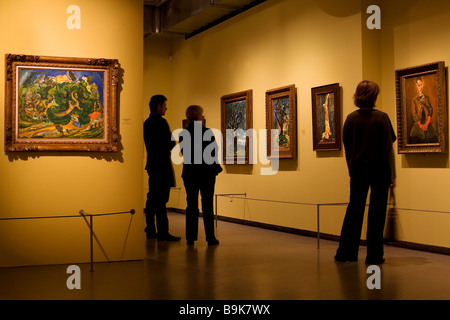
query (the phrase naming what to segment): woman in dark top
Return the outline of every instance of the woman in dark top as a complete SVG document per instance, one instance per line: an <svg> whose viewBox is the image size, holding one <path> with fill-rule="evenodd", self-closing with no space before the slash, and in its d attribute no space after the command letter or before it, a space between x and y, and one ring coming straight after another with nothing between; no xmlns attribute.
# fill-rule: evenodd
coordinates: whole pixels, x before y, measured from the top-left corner
<svg viewBox="0 0 450 320"><path fill-rule="evenodd" d="M203 117L203 109L197 105L192 105L186 109L186 116L190 123L186 131L181 134L179 139L184 160L182 176L186 191L187 197L186 220L186 239L188 245L193 245L198 238L198 226L199 210L198 197L200 192L205 235L208 245L216 245L220 242L215 238L214 225L214 212L213 205L216 176L223 170L218 162L218 148L213 134L211 130L202 125ZM187 137L188 141L184 141Z"/></svg>
<svg viewBox="0 0 450 320"><path fill-rule="evenodd" d="M359 109L348 115L344 124L343 133L343 139L346 159L350 177L350 200L343 223L338 250L335 257L335 261L357 261L367 195L370 186L370 202L368 215L366 264L380 264L384 262L383 237L389 188L395 186L395 164L393 147L396 137L387 113L374 109L376 100L379 93L379 88L377 84L369 81L362 81L357 87L354 97L354 103Z"/></svg>

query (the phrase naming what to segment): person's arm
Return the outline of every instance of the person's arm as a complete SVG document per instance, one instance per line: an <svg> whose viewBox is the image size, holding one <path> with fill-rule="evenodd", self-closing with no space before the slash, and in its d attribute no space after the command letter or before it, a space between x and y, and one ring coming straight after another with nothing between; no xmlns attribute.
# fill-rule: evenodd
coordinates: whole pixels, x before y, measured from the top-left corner
<svg viewBox="0 0 450 320"><path fill-rule="evenodd" d="M388 158L389 164L391 171L391 185L392 187L396 187L396 174L395 159L394 148L391 148L389 152L388 153Z"/></svg>
<svg viewBox="0 0 450 320"><path fill-rule="evenodd" d="M386 145L390 148L388 152L388 160L390 168L391 174L391 185L392 187L396 187L396 172L395 159L395 155L394 151L393 144L397 139L397 138L393 129L392 124L388 116L388 120L389 128L385 131L389 132L386 137L387 138Z"/></svg>
<svg viewBox="0 0 450 320"><path fill-rule="evenodd" d="M420 127L425 131L429 130L428 129L428 127L431 121L431 118L433 114L433 107L432 107L428 97L426 95L426 106L428 109L428 114L426 122L423 126Z"/></svg>

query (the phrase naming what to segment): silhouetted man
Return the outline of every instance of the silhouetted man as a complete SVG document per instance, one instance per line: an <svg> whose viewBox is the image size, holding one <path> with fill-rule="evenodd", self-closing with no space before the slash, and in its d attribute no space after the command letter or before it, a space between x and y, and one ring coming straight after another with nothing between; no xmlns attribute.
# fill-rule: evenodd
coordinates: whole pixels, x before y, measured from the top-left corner
<svg viewBox="0 0 450 320"><path fill-rule="evenodd" d="M166 204L169 200L170 188L175 186L175 182L171 160L171 150L175 146L169 126L167 122L163 117L167 109L166 103L167 99L164 95L156 95L151 98L149 105L150 107L150 115L144 123L144 140L147 153L147 161L145 169L147 170L149 177L147 198L146 205L146 221L147 225L145 231L148 239L158 238L158 240L177 241L181 238L169 234L169 226L166 208ZM156 228L155 225L155 216L156 218Z"/></svg>

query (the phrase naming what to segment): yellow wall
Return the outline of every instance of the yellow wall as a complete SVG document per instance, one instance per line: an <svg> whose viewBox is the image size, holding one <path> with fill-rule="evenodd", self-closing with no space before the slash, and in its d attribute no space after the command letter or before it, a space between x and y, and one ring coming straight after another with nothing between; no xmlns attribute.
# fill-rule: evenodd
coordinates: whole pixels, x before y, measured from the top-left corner
<svg viewBox="0 0 450 320"><path fill-rule="evenodd" d="M119 95L120 152L113 154L55 152L21 153L1 153L0 158L0 168L1 218L17 217L75 215L82 209L89 213L101 213L120 212L136 209L125 250L122 255L131 215L126 215L95 218L94 223L95 232L110 260L143 258L144 244L142 201L142 112L143 26L142 22L143 10L142 0L62 1L42 0L38 1L24 0L5 0L0 3L0 53L2 57L7 53L35 55L119 59L123 72ZM80 218L63 219L0 221L0 266L63 263L76 263L89 261L89 233L86 223ZM69 30L66 26L67 6L77 4L81 10L81 30ZM4 128L4 90L0 90L0 98L2 109L0 113L0 126ZM4 88L4 60L1 60L0 75L0 87ZM96 261L106 260L96 244L95 257ZM0 145L4 145L3 133L0 137Z"/></svg>
<svg viewBox="0 0 450 320"><path fill-rule="evenodd" d="M343 87L344 115L353 110L351 92L362 78L361 29L360 1L346 1L343 7L335 6L332 1L274 1L264 3L230 20L188 40L174 41L168 54L173 57L169 70L171 74L171 99L168 103L172 111L168 117L172 129L180 128L186 107L190 104L199 104L204 107L207 126L220 130L220 96L248 89L253 89L253 129L265 129L265 91L292 84L296 84L298 99L298 160L282 160L278 174L271 176L260 175L260 169L266 166L259 163L252 165L224 166L224 172L217 178L216 193L246 193L249 198L315 203L348 201L348 176L342 152L312 152L311 88L337 82ZM219 199L219 214L232 217L304 229L316 230L316 208L312 206L272 204L266 202ZM344 209L325 210L321 224L324 232L339 232ZM185 196L181 178L181 165L175 166L178 186L182 191L174 190L169 205L185 209Z"/></svg>
<svg viewBox="0 0 450 320"><path fill-rule="evenodd" d="M391 119L395 119L395 70L438 61L445 61L447 66L450 61L450 45L447 40L450 34L450 27L448 23L450 16L450 2L443 0L436 0L430 1L416 0L414 1L383 1L382 44L382 74L384 94L383 99L383 105L391 110ZM397 155L398 184L397 193L399 208L426 210L422 212L410 211L400 211L400 236L402 240L433 245L450 247L450 236L448 232L448 227L450 223L450 215L445 213L435 213L426 211L450 211L450 204L448 200L448 187L450 183L450 176L448 155Z"/></svg>
<svg viewBox="0 0 450 320"><path fill-rule="evenodd" d="M168 99L166 116L169 117L173 112L171 94L171 65L170 61L171 57L170 40L169 42L165 36L161 39L159 38L150 40L146 39L144 42L144 64L143 75L144 99L143 118L145 119L150 115L149 102L152 96L156 94L163 94ZM143 197L144 201L143 205L145 208L145 202L148 189L148 176L146 171L144 171L143 188ZM145 168L146 162L146 152L144 144L142 144L144 155L142 168Z"/></svg>
<svg viewBox="0 0 450 320"><path fill-rule="evenodd" d="M428 1L420 0L411 1L363 0L344 1L322 0L309 1L287 0L270 0L188 40L165 40L163 54L155 49L161 39L153 36L146 39L146 66L164 58L164 65L158 64L158 73L170 74L170 79L165 78L166 87L151 91L163 90L170 94L168 119L172 129L180 128L186 106L197 103L204 107L207 126L220 130L220 96L253 88L253 128L265 129L265 92L270 89L292 84L296 84L298 97L298 160L281 160L279 173L272 176L260 176L260 164L242 166L227 166L217 180L216 193L246 193L249 198L311 203L348 202L349 180L343 152L313 152L312 144L311 87L338 82L342 88L342 118L355 109L351 99L357 84L364 78L377 81L382 89L377 106L389 114L396 129L396 117L394 69L441 60L450 61L450 45L446 42L449 32L450 4L445 0ZM449 211L446 186L450 183L448 155L397 155L397 206L403 208ZM247 200L219 198L218 214L226 216L309 230L316 230L316 210L315 206L260 202ZM402 210L400 214L400 240L446 247L450 246L450 237L446 231L450 215L427 212L414 212ZM321 209L321 231L339 236L345 207L329 207ZM173 190L169 206L185 209L185 195L181 177L181 164L176 167L177 185L182 190ZM374 3L381 7L381 30L366 29L367 7ZM152 67L145 70L150 75Z"/></svg>

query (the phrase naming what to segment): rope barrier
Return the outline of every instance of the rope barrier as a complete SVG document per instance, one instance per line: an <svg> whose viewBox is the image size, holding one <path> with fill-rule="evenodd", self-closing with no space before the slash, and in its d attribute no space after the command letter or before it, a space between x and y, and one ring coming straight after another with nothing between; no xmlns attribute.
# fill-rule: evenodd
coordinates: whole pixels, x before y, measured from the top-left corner
<svg viewBox="0 0 450 320"><path fill-rule="evenodd" d="M255 201L268 202L278 203L291 204L299 205L316 206L345 206L349 204L347 203L315 203L297 202L287 201L273 200L253 198L243 197L233 197L233 199L251 200ZM432 210L418 209L402 208L396 207L396 210L405 211L427 212L432 213L450 214L450 211ZM227 197L234 194L216 194L216 196L221 197ZM392 205L392 203L388 203L388 205ZM367 207L370 204L366 204Z"/></svg>
<svg viewBox="0 0 450 320"><path fill-rule="evenodd" d="M252 200L266 202L280 203L289 204L303 205L316 206L317 204L310 203L294 202L286 201L272 200L262 199L252 198L244 197L246 198L238 197L233 197L233 199L239 199ZM222 195L217 195L220 196Z"/></svg>
<svg viewBox="0 0 450 320"><path fill-rule="evenodd" d="M320 249L320 207L327 206L347 206L349 203L315 203L297 202L287 201L273 200L253 198L248 198L245 193L242 194L215 194L215 207L216 229L217 227L217 219L218 215L217 206L217 197L233 197L233 199L237 199L257 201L266 202L279 203L299 205L312 206L316 206L317 224L317 248ZM450 211L444 211L417 209L411 209L394 207L398 211L409 211L424 212L446 214L450 214ZM388 205L393 205L395 203L388 203ZM236 198L235 195L239 195ZM238 197L244 195L244 197ZM366 204L366 207L370 205Z"/></svg>
<svg viewBox="0 0 450 320"><path fill-rule="evenodd" d="M42 219L46 219L67 218L79 218L83 216L81 215L62 215L58 216L48 216L28 217L18 217L0 218L0 221L17 220L23 220ZM84 214L87 216L94 216L92 217L101 216L116 215L129 213L134 214L136 210L132 209L130 211L120 212L111 213L91 214L85 213L83 209L79 211L80 214Z"/></svg>
<svg viewBox="0 0 450 320"><path fill-rule="evenodd" d="M91 214L87 213L83 210L79 210L79 215L68 215L50 216L28 217L20 217L0 218L0 221L25 220L51 219L68 218L83 218L87 225L90 231L90 260L91 270L89 271L94 271L93 266L94 262L93 249L93 240L95 239L107 261L109 261L107 254L96 235L93 228L93 218L96 217L125 214L130 213L131 215L130 221L128 227L124 245L122 251L121 260L123 257L130 230L133 216L136 210L132 209L128 211L109 213ZM89 220L87 219L89 216Z"/></svg>

